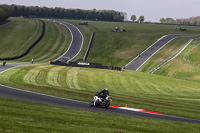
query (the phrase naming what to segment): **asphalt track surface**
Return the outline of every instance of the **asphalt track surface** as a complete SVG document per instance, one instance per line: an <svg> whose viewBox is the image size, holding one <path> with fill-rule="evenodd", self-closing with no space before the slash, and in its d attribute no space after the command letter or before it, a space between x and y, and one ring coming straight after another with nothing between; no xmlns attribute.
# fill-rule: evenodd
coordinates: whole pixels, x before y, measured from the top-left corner
<svg viewBox="0 0 200 133"><path fill-rule="evenodd" d="M64 57L65 58L69 58L71 60L75 58L79 53L82 47L84 39L83 40L83 36L79 29L75 26L66 22L60 21L57 22L68 28L69 29L72 36L72 40L70 46L66 52L61 56L57 59L55 60L58 60Z"/></svg>
<svg viewBox="0 0 200 133"><path fill-rule="evenodd" d="M0 96L6 98L21 100L26 101L39 103L51 105L60 107L76 109L89 111L106 113L110 113L124 115L141 117L154 118L165 120L179 121L181 122L200 123L200 120L191 119L180 117L171 116L163 115L159 115L146 113L133 111L118 109L109 107L108 109L99 108L95 107L89 107L89 103L83 102L67 99L42 94L26 91L12 88L0 85Z"/></svg>
<svg viewBox="0 0 200 133"><path fill-rule="evenodd" d="M124 67L125 69L130 70L136 71L149 59L157 52L169 42L174 39L178 37L182 37L191 36L190 34L170 34L172 35L168 35L164 36L157 41L149 47L139 55L136 57Z"/></svg>

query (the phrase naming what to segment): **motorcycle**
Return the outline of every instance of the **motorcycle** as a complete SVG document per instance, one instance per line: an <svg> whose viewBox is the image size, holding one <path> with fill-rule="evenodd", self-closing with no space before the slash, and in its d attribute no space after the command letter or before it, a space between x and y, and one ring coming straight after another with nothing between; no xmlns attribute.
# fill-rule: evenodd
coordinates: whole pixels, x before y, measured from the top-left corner
<svg viewBox="0 0 200 133"><path fill-rule="evenodd" d="M93 99L89 104L89 106L94 106L104 108L108 108L110 104L111 100L112 102L112 97L110 96L105 97L107 98L101 98L99 97L99 93L97 92L94 97Z"/></svg>

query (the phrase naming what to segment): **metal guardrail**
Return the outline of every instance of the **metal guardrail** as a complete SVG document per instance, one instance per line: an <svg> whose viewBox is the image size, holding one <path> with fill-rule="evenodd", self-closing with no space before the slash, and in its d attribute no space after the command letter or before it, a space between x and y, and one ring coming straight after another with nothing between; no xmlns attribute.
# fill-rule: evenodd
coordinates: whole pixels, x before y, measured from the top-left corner
<svg viewBox="0 0 200 133"><path fill-rule="evenodd" d="M93 68L104 69L114 70L121 71L121 67L109 66L103 66L99 63L87 63L81 62L83 63L79 62L70 62L66 63L59 61L52 61L54 62L50 62L50 64L64 66L79 67Z"/></svg>
<svg viewBox="0 0 200 133"><path fill-rule="evenodd" d="M89 54L89 52L91 48L92 43L95 35L95 32L93 32L91 36L90 41L88 47L88 48L85 55L83 59L84 62L86 62Z"/></svg>

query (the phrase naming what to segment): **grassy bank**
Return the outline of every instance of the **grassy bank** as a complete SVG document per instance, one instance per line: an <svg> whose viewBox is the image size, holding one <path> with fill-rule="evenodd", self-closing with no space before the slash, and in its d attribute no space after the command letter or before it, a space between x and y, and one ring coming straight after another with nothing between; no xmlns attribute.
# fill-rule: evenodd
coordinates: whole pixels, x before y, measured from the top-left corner
<svg viewBox="0 0 200 133"><path fill-rule="evenodd" d="M28 19L12 18L15 22L4 27L0 29L0 58L11 57L19 55L25 52L40 35L42 31L42 23L37 20L32 19Z"/></svg>
<svg viewBox="0 0 200 133"><path fill-rule="evenodd" d="M30 59L34 59L34 61L39 62L48 62L49 60L51 61L57 58L66 52L71 42L71 36L69 30L63 26L57 23L46 21L45 20L46 28L45 35L43 39L34 47L28 55L24 57L17 60L15 61L24 62L28 62L32 60Z"/></svg>
<svg viewBox="0 0 200 133"><path fill-rule="evenodd" d="M200 58L199 56L200 48L200 40L198 39L196 39L177 57L173 60L169 62L165 65L156 71L155 74L157 74L165 76L177 78L181 79L197 81L197 82L200 81L200 66L199 62ZM194 49L195 47L195 51Z"/></svg>
<svg viewBox="0 0 200 133"><path fill-rule="evenodd" d="M42 23L37 20L27 19L13 18L16 22L13 23L5 27L0 31L0 35L3 34L0 38L1 42L0 49L0 56L1 58L6 57L12 57L24 52L34 41L38 38L42 31ZM46 25L46 28L44 38L32 49L28 55L19 59L10 61L8 62L29 62L33 59L37 62L48 62L49 60L53 60L57 58L66 52L70 44L71 40L71 35L68 29L60 24L48 21L44 21Z"/></svg>
<svg viewBox="0 0 200 133"><path fill-rule="evenodd" d="M160 112L166 114L188 117L193 118L200 119L199 113L200 105L199 95L200 91L200 84L198 83L163 77L163 76L152 75L139 72L125 71L116 71L96 69L77 68L67 67L61 67L50 65L30 65L12 69L0 75L0 83L11 86L24 89L38 92L57 96L62 97L84 101L90 101L96 91L99 91L105 87L109 88L110 92L114 99L112 104L122 106L126 104L130 107L137 108Z"/></svg>
<svg viewBox="0 0 200 133"><path fill-rule="evenodd" d="M0 98L0 132L29 132L36 133L40 132L41 133L68 132L72 133L76 132L99 133L103 132L112 133L122 133L137 132L141 133L145 132L164 133L186 133L190 132L194 133L198 133L200 130L199 124L195 124L179 122L167 121L160 120L135 117L124 116L112 114L99 113L84 111L62 108L46 105L27 102L7 99L3 98Z"/></svg>

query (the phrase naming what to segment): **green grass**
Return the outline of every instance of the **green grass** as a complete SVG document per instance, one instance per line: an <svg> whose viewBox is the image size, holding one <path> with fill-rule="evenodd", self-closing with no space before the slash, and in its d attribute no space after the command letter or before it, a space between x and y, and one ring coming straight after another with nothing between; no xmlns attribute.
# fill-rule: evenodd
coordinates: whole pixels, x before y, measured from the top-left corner
<svg viewBox="0 0 200 133"><path fill-rule="evenodd" d="M64 133L68 132L72 133L76 132L99 133L105 132L110 133L130 133L128 132L141 133L149 132L158 133L187 133L189 132L196 133L200 132L199 124L194 124L181 122L167 121L155 119L151 119L145 118L124 116L120 115L91 112L64 108L62 108L40 104L27 102L8 99L4 98L0 98L0 132L16 132L47 133L51 132L52 133L62 132Z"/></svg>
<svg viewBox="0 0 200 133"><path fill-rule="evenodd" d="M121 71L116 71L97 69L77 68L48 65L31 65L14 68L0 75L0 83L6 85L18 88L47 94L61 97L79 100L88 102L92 99L95 92L107 87L113 97L113 105L126 106L136 108L159 112L169 115L173 115L199 119L200 107L200 83L198 82L199 68L198 62L200 57L198 57L200 40L195 40L192 44L187 47L183 53L171 62L155 72L157 73L152 75L140 72L129 71L125 70ZM53 107L48 105L34 104L0 98L0 114L0 132L76 132L146 132L199 132L199 126L194 124L171 122L141 118L113 115L108 115L105 119L105 114ZM174 26L164 25L104 22L89 21L89 26L79 26L78 23L82 21L74 21L66 20L78 26L83 33L84 37L84 44L83 49L77 57L83 58L92 32L95 29L96 35L89 57L89 62L98 62L106 65L123 66L144 50L162 36L166 34L175 33L199 33L199 27L187 27L187 32L176 31ZM37 46L33 48L30 54L16 61L19 62L29 61L33 58L38 62L45 62L56 58L67 49L71 41L71 37L67 28L55 23L45 21L47 28L45 36ZM180 47L180 43L185 42L185 39L176 39L163 49L165 55L160 55L163 59L170 55L165 50L168 49L173 52ZM110 31L117 26L125 28L127 32L120 32L114 33ZM159 76L155 74L165 75L170 77ZM195 46L196 50L189 53ZM104 118L103 121L94 121ZM184 56L186 61L182 60ZM148 70L145 67L144 71ZM12 24L5 27L11 26Z"/></svg>
<svg viewBox="0 0 200 133"><path fill-rule="evenodd" d="M44 37L31 51L28 55L14 61L23 62L27 62L31 61L32 57L36 62L46 62L54 60L66 52L71 42L71 36L69 30L63 26L57 23L49 22L50 21L45 21L46 27L46 29Z"/></svg>
<svg viewBox="0 0 200 133"><path fill-rule="evenodd" d="M42 23L37 20L31 19L26 19L12 18L15 22L4 27L0 29L0 58L11 57L19 55L25 52L32 44L40 35L42 30Z"/></svg>
<svg viewBox="0 0 200 133"><path fill-rule="evenodd" d="M79 100L87 102L91 100L95 92L100 90L106 87L109 88L110 92L113 97L113 105L125 106L127 103L129 107L138 108L159 112L170 115L174 115L200 119L199 112L200 106L200 99L199 95L200 91L200 84L193 82L180 80L171 78L167 78L162 76L152 75L139 72L127 71L116 71L96 69L77 68L67 67L61 67L50 65L30 65L12 69L0 75L0 83L14 87L37 92L53 95L61 97Z"/></svg>
<svg viewBox="0 0 200 133"><path fill-rule="evenodd" d="M183 37L185 38L180 38L174 39L174 40L170 42L159 51L146 62L138 71L145 72L147 72L148 73L158 65L164 61L166 60L177 52L189 39L190 38L185 37L187 38Z"/></svg>
<svg viewBox="0 0 200 133"><path fill-rule="evenodd" d="M177 57L173 60L169 62L165 65L156 71L155 74L163 75L164 76L173 77L175 78L188 80L197 81L197 82L200 81L200 71L199 64L200 56L199 58L200 46L200 40L198 39L196 39ZM194 49L195 47L195 51Z"/></svg>
<svg viewBox="0 0 200 133"><path fill-rule="evenodd" d="M25 19L13 18L16 22L7 26L0 31L0 35L2 35L0 38L1 43L0 48L0 56L1 58L6 57L12 57L18 55L19 55L25 51L40 35L42 31L42 24L40 21L29 19ZM29 54L19 59L10 61L8 62L31 62L32 59L37 62L46 62L50 60L51 61L58 58L60 56L66 52L71 42L71 36L69 30L60 24L47 21L44 21L46 25L46 29L44 37L30 52ZM39 29L37 29L38 27L39 25Z"/></svg>
<svg viewBox="0 0 200 133"><path fill-rule="evenodd" d="M176 30L176 26L172 25L167 25L149 24L125 23L110 22L88 21L89 25L87 27L93 29L96 33L92 47L89 55L88 62L102 63L103 65L116 66L122 67L128 63L130 61L136 56L143 51L152 44L158 39L164 35L168 34L185 33L199 33L199 27L192 27L186 26L187 31L183 32ZM115 28L116 27L122 27L127 31L125 32L112 32L111 30ZM75 20L72 22L76 23L83 22L81 21L75 21Z"/></svg>

